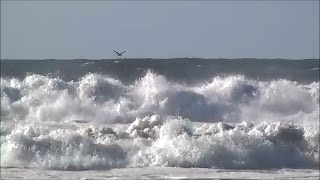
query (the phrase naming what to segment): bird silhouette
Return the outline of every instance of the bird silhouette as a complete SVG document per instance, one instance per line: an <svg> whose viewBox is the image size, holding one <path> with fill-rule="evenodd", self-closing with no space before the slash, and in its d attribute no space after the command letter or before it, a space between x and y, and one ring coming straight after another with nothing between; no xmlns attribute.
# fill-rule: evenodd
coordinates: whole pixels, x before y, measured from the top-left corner
<svg viewBox="0 0 320 180"><path fill-rule="evenodd" d="M113 51L118 55L116 56L120 56L119 57L123 55L126 51L124 51L120 53L114 50Z"/></svg>

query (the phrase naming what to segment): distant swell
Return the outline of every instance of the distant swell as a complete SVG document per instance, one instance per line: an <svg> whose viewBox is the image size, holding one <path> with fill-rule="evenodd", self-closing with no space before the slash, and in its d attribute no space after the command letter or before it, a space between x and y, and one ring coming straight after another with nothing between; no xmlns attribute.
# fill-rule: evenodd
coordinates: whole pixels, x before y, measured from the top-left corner
<svg viewBox="0 0 320 180"><path fill-rule="evenodd" d="M83 76L77 81L68 81L47 75L31 74L22 79L1 77L1 166L30 166L66 170L104 169L122 167L142 167L149 166L235 168L239 169L250 168L319 168L319 82L301 83L284 79L267 80L263 81L248 78L242 75L215 76L207 80L192 85L169 80L164 76L149 70L141 77L129 84L113 77L96 73L89 73Z"/></svg>

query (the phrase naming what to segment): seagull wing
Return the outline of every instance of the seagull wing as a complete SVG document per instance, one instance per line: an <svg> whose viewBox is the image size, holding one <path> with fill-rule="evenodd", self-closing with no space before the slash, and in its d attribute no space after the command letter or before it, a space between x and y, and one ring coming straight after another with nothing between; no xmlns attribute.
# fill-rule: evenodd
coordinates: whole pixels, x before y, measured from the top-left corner
<svg viewBox="0 0 320 180"><path fill-rule="evenodd" d="M118 52L114 50L113 50L118 56L122 55Z"/></svg>

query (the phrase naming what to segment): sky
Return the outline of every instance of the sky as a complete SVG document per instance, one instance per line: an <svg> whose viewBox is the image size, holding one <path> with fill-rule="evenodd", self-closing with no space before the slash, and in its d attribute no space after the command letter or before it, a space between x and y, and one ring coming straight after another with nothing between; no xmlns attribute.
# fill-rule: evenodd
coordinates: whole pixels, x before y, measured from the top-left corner
<svg viewBox="0 0 320 180"><path fill-rule="evenodd" d="M187 57L212 58L279 58L294 59L319 58L319 1L257 1L152 1L53 1L1 1L1 59L75 59L79 58L88 59L99 59L116 58L114 50L126 50L125 58L164 58Z"/></svg>

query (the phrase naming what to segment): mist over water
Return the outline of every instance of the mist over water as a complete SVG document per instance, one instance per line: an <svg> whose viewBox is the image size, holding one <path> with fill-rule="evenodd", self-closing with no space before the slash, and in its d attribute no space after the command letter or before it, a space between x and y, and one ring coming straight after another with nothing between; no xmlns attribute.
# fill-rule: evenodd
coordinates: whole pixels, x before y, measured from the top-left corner
<svg viewBox="0 0 320 180"><path fill-rule="evenodd" d="M243 169L286 168L319 168L319 68L319 60L290 61L286 60L259 61L259 60L216 61L193 59L181 60L174 59L165 61L145 60L115 60L93 61L84 60L64 61L1 61L1 167L38 167L62 170L106 169L124 167L186 167Z"/></svg>

